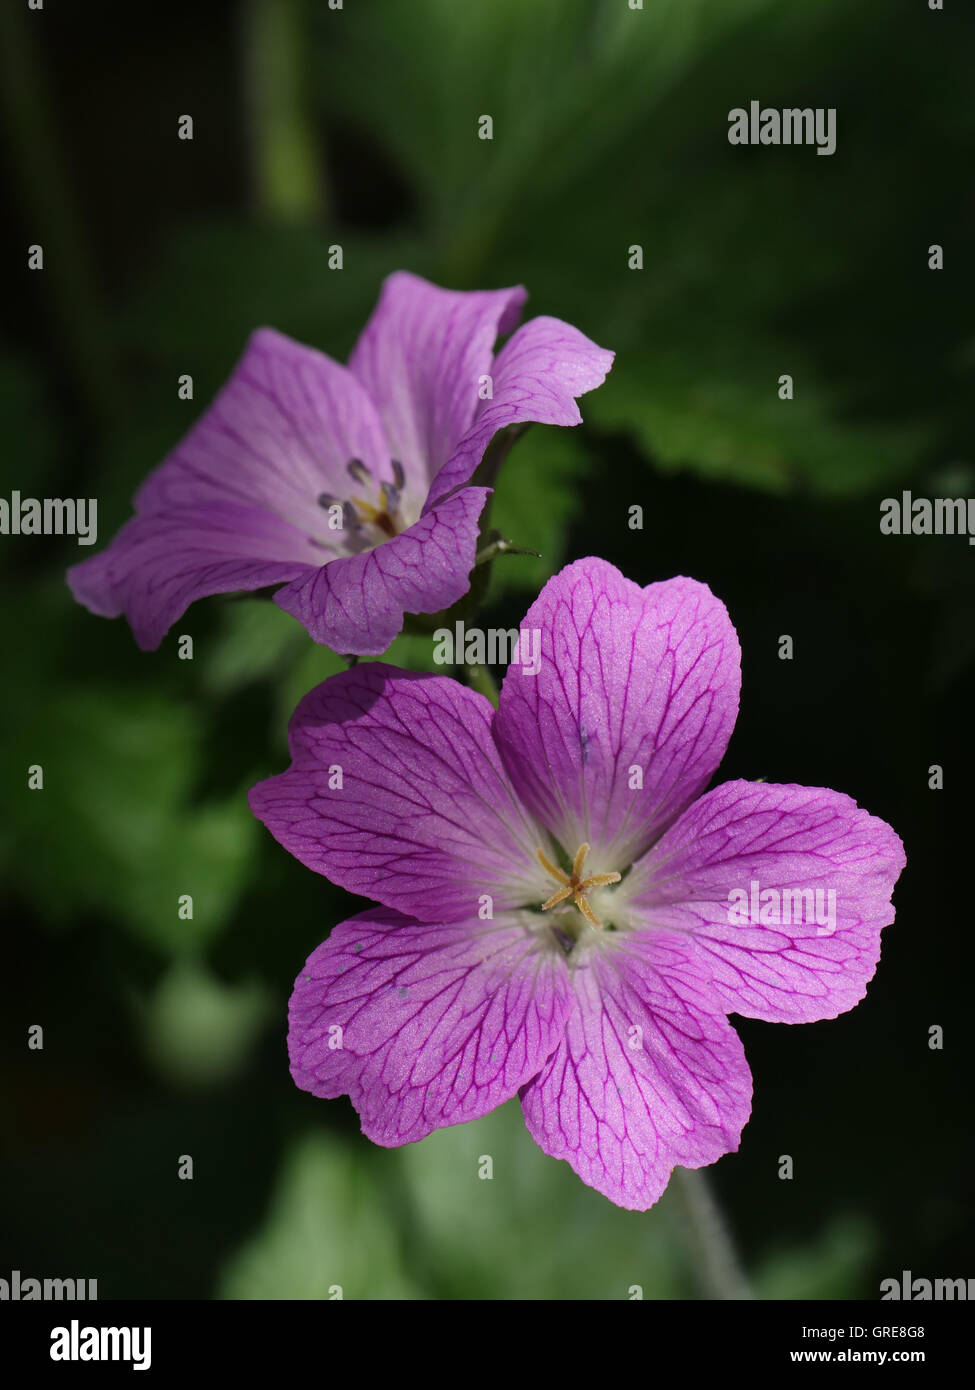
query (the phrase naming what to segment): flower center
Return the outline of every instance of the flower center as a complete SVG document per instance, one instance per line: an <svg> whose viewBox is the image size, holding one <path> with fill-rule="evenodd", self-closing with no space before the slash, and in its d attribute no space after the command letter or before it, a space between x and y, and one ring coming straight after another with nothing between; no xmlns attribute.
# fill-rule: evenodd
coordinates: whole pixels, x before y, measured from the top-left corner
<svg viewBox="0 0 975 1390"><path fill-rule="evenodd" d="M342 511L342 529L347 532L350 542L359 549L370 543L379 544L398 535L406 527L401 511L405 477L402 465L398 460L391 460L394 482L377 482L371 471L360 459L354 458L347 465L348 474L364 490L372 492L375 502L354 494L344 499L329 493L321 493L317 500L319 505L327 509L338 506Z"/></svg>
<svg viewBox="0 0 975 1390"><path fill-rule="evenodd" d="M574 859L570 875L551 862L541 849L536 850L538 859L545 870L561 887L541 905L541 911L547 911L571 899L587 922L598 929L602 926L592 909L586 893L592 889L619 882L622 876L617 872L593 874L583 877L583 867L591 846L584 842L579 846Z"/></svg>

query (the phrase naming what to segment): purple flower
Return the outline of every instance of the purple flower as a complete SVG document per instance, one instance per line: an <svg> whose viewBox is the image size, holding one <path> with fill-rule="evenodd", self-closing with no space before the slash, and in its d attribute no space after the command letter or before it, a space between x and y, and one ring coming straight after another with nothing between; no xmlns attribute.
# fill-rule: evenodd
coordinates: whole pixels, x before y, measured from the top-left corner
<svg viewBox="0 0 975 1390"><path fill-rule="evenodd" d="M510 665L496 713L485 698L452 680L366 663L324 682L301 702L290 725L292 767L251 790L251 808L285 847L311 869L382 904L339 925L307 961L291 998L289 1043L296 1084L323 1098L349 1094L368 1138L387 1147L418 1140L436 1128L477 1118L519 1092L529 1131L546 1153L567 1160L583 1180L622 1206L643 1210L657 1201L675 1165L697 1168L736 1148L752 1102L750 1071L728 1013L791 1024L835 1017L861 1000L879 959L881 929L894 918L890 892L906 860L897 834L840 792L733 780L701 794L723 756L738 712L741 650L726 610L704 584L682 577L640 588L606 562L591 557L570 565L546 585L521 627L541 633L542 666L536 677ZM756 897L761 915L743 914L740 895Z"/></svg>
<svg viewBox="0 0 975 1390"><path fill-rule="evenodd" d="M541 316L520 327L494 357L494 340L514 328L526 295L522 288L477 292L446 291L403 271L390 276L346 367L270 329L257 330L229 380L187 437L145 481L134 499L135 514L104 552L68 570L67 580L76 599L101 616L127 615L140 648L153 649L195 598L284 583L274 600L303 623L315 640L348 655L384 652L400 630L405 612L432 613L450 606L467 591L476 549L479 517L490 488L467 486L495 431L526 420L573 426L582 420L574 399L602 384L613 357L565 322Z"/></svg>

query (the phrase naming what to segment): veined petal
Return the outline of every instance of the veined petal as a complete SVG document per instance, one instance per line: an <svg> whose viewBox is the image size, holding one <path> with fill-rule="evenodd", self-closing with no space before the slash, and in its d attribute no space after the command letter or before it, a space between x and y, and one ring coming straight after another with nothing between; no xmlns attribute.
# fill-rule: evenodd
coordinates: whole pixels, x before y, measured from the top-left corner
<svg viewBox="0 0 975 1390"><path fill-rule="evenodd" d="M152 515L188 508L198 509L204 522L210 505L229 500L259 508L292 524L303 534L322 533L322 512L316 500L323 491L345 494L349 491L348 461L357 457L379 477L391 478L388 447L376 409L357 379L346 367L270 328L254 332L239 363L211 406L167 459L147 478L134 499L137 514Z"/></svg>
<svg viewBox="0 0 975 1390"><path fill-rule="evenodd" d="M491 291L458 292L441 288L402 270L387 277L377 305L350 358L349 368L377 404L393 454L404 466L408 481L422 479L426 488L468 430L477 408L479 378L490 372L495 339L514 328L527 293L520 287Z"/></svg>
<svg viewBox="0 0 975 1390"><path fill-rule="evenodd" d="M710 970L714 993L726 1010L768 1021L805 1022L836 1017L862 1000L879 959L881 930L895 918L890 894L906 860L902 843L890 826L859 808L849 796L825 789L735 781L717 786L689 808L635 868L620 893L636 920L689 933Z"/></svg>
<svg viewBox="0 0 975 1390"><path fill-rule="evenodd" d="M428 922L466 921L481 915L540 902L547 894L546 881L535 854L544 837L520 807L491 737L492 706L484 697L449 678L405 672L381 663L366 663L330 678L302 700L291 720L289 740L293 761L290 769L255 786L249 795L252 809L284 847L306 865L344 887Z"/></svg>
<svg viewBox="0 0 975 1390"><path fill-rule="evenodd" d="M348 1093L361 1118L363 1132L378 1145L395 1146L420 1139L435 1129L479 1118L516 1094L520 1086L539 1071L562 1038L570 993L564 960L525 919L505 914L491 922L475 920L444 925L421 923L397 913L373 909L339 925L309 959L295 985L289 1008L289 1052L293 1077L300 1087L324 1098Z"/></svg>
<svg viewBox="0 0 975 1390"><path fill-rule="evenodd" d="M510 666L501 691L495 736L520 799L572 854L583 841L592 845L591 872L623 871L702 790L723 757L737 714L740 683L740 648L725 607L704 584L682 577L640 588L603 560L588 557L569 566L548 582L521 625L522 632L540 631L541 669L532 677Z"/></svg>
<svg viewBox="0 0 975 1390"><path fill-rule="evenodd" d="M139 646L146 651L158 647L169 628L197 598L239 590L252 590L293 580L300 575L316 572L322 553L294 528L274 515L234 502L210 503L205 517L189 508L162 515L134 517L124 526L106 550L67 570L66 580L76 600L103 617L126 616Z"/></svg>
<svg viewBox="0 0 975 1390"><path fill-rule="evenodd" d="M489 488L464 488L400 534L364 554L339 558L302 576L275 595L275 602L303 623L313 639L343 654L378 655L386 650L402 628L405 613L433 613L449 607L468 591L477 548L479 519Z"/></svg>
<svg viewBox="0 0 975 1390"><path fill-rule="evenodd" d="M378 416L363 388L347 369L272 329L254 332L239 363L213 403L173 452L145 481L134 499L135 514L103 552L68 570L67 580L77 600L102 616L126 615L141 648L153 649L193 600L218 593L247 590L314 576L324 563L343 552L342 533L330 530L317 498L324 492L349 491L348 461L356 456L375 470L376 478L391 477L389 452Z"/></svg>
<svg viewBox="0 0 975 1390"><path fill-rule="evenodd" d="M573 971L574 1001L564 1040L539 1075L522 1089L522 1103L528 1129L545 1154L567 1160L582 1180L624 1208L646 1210L662 1195L674 1166L699 1168L736 1149L750 1111L751 1079L742 1045L711 993L691 943L671 934L626 933L597 944Z"/></svg>
<svg viewBox="0 0 975 1390"><path fill-rule="evenodd" d="M575 399L603 384L615 354L596 345L576 328L555 318L539 316L519 328L501 350L490 370L492 381L492 398L477 401L477 414L463 438L459 438L448 461L433 480L427 510L456 487L469 481L495 432L507 426L530 421L564 426L578 425L582 419Z"/></svg>

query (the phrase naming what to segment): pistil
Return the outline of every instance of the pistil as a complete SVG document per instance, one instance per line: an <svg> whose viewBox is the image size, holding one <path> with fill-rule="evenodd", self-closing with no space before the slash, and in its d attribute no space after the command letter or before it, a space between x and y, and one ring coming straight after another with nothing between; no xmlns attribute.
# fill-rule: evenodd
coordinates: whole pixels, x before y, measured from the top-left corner
<svg viewBox="0 0 975 1390"><path fill-rule="evenodd" d="M345 465L349 476L365 490L378 493L377 502L370 502L367 497L353 495L345 500L325 492L318 496L318 504L324 508L338 504L343 510L343 529L352 535L359 534L360 544L367 540L361 534L364 527L371 527L380 532L384 538L394 538L404 527L401 511L402 490L406 481L402 465L397 459L390 460L394 481L377 483L371 471L361 459L353 458Z"/></svg>
<svg viewBox="0 0 975 1390"><path fill-rule="evenodd" d="M593 911L586 894L592 889L619 882L622 876L617 872L593 874L583 877L583 869L586 858L590 851L590 845L585 842L579 846L574 859L570 876L551 861L540 848L536 851L539 861L546 872L562 886L540 906L542 911L547 911L571 899L587 922L598 929L603 926Z"/></svg>

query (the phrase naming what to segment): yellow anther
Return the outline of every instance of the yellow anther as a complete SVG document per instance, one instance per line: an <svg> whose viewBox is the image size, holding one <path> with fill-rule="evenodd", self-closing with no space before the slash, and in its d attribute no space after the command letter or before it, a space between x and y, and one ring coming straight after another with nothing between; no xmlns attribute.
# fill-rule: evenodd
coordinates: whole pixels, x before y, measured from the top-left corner
<svg viewBox="0 0 975 1390"><path fill-rule="evenodd" d="M398 534L396 522L383 507L378 507L354 495L350 500L360 514L360 519L372 524L381 530L390 538L394 537Z"/></svg>
<svg viewBox="0 0 975 1390"><path fill-rule="evenodd" d="M584 841L578 848L573 863L571 877L551 862L541 849L536 850L539 861L546 872L562 886L541 905L541 910L546 911L571 898L582 915L591 925L600 929L602 925L594 913L586 895L590 889L615 883L621 881L621 873L613 872L582 876L585 861L590 851L590 845Z"/></svg>

